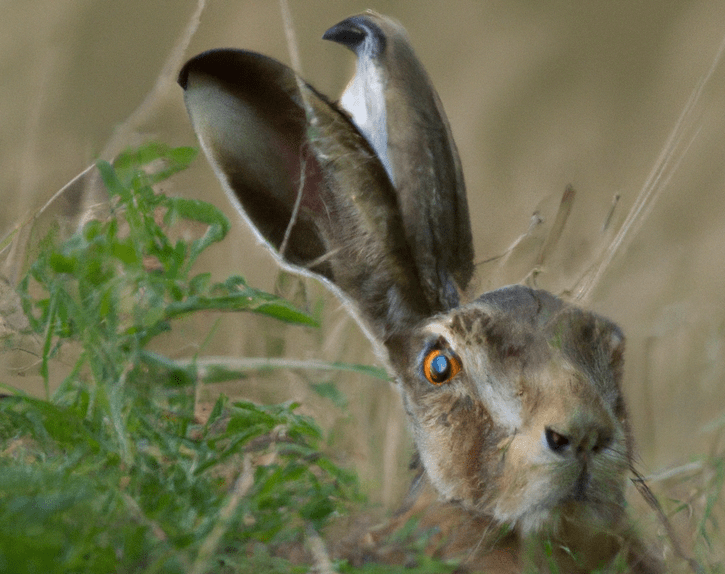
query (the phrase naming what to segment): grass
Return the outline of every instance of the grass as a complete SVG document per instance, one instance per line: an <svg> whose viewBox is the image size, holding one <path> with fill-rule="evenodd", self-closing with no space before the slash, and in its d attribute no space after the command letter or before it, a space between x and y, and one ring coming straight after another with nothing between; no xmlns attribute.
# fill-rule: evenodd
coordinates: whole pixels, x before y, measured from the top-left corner
<svg viewBox="0 0 725 574"><path fill-rule="evenodd" d="M173 361L156 352L159 347L155 343L166 329L172 329L186 315L197 313L206 305L232 311L232 300L242 304L244 297L237 293L250 288L242 283L226 284L222 281L212 290L212 277L201 275L191 287L193 278L179 279L178 269L160 267L158 258L123 261L124 246L119 252L103 252L109 244L103 245L103 234L77 239L77 247L70 246L44 268L28 278L25 301L35 325L27 336L40 342L40 364L45 371L45 400L22 396L22 392L11 390L16 396L0 401L0 525L3 529L0 551L3 559L13 558L17 562L0 564L0 571L17 567L16 571L29 571L37 566L54 571L58 564L69 564L73 554L83 559L76 561L75 571L92 571L97 566L102 571L163 571L175 564L186 571L212 563L216 571L307 571L306 565L295 565L277 551L289 547L289 539L299 544L312 538L307 521L294 513L281 513L287 524L295 525L287 538L280 533L268 540L248 539L245 543L232 534L234 527L249 534L256 531L247 514L239 522L236 512L257 491L241 488L247 484L245 468L251 472L270 461L281 464L275 449L283 446L287 422L274 427L282 435L264 434L239 446L239 450L193 478L194 484L212 495L197 504L193 496L184 493L192 486L178 477L193 458L190 450L198 441L214 442L213 448L226 448L232 439L224 434L233 416L243 416L244 403L240 414L228 400L208 420L196 416L191 406L199 403L195 394L204 382L227 379L259 365L240 359L230 368L228 362L222 365L209 365L199 357ZM645 325L645 335L650 336L646 301L659 308L666 308L668 297L651 293L654 285L673 285L679 280L666 268L666 258L661 256L671 250L671 243L655 241L661 251L653 251L653 266L662 270L655 281L643 281L641 276L622 265L624 271L609 278L610 284L622 281L626 286L628 276L638 285L624 292L612 292L617 305L624 306L619 312L622 321L629 313L628 301L644 310L629 321L627 332L630 342L627 372L633 377L630 406L635 406L639 391L652 379L652 394L658 398L671 397L670 401L661 401L652 418L662 422L649 426L658 430L652 441L639 441L645 445L654 442L672 453L668 458L684 465L668 473L654 472L650 483L670 520L674 523L685 550L696 557L707 572L724 572L725 540L721 521L725 519L722 503L725 451L722 444L723 420L710 427L707 434L699 433L701 419L693 417L682 398L701 397L697 406L714 403L697 384L711 375L701 364L711 357L700 357L711 347L722 346L723 328L719 305L713 310L696 308L689 329L654 334L659 354L650 358L646 351L636 346L638 325ZM497 161L508 177L509 173L529 174L531 164L543 172L535 174L537 193L541 199L547 190L558 189L560 172L579 174L575 168L561 161L540 161L549 141L544 129L520 129L531 155L516 160L515 156L503 154L507 161ZM83 305L68 305L76 295L80 270L85 267L88 279L93 280L97 271L86 265L84 249L98 250L98 261L109 265L95 269L134 274L146 283L127 283L124 288L103 281L97 284L108 288L106 300L83 299ZM515 189L524 193L529 180L512 176L501 184L487 164L486 207L496 207L502 215L496 218L514 226L517 220L500 207L509 203L505 196L491 196L495 188L506 194ZM80 328L79 318L93 315L86 305L98 303L100 310L110 301L117 301L116 320L118 321L114 331L113 324L96 321L86 333ZM722 196L720 180L710 199L700 193L693 197L694 188L701 187L699 180L685 177L686 188L670 195L689 197L690 206L705 205L710 212L719 205L712 198ZM167 494L164 502L139 501L139 477L128 469L150 464L150 477L163 485L147 487L146 496ZM595 172L592 181L610 185L609 172L617 171L619 180L635 186L640 179L608 159L602 163L606 172ZM178 508L186 507L190 515L197 511L196 520L207 520L208 530L193 530L178 509L173 519L165 518L164 504L172 504L179 496ZM480 93L479 77L496 71L490 67L465 75L472 84L453 90L455 93ZM67 282L69 296L45 290L42 274ZM494 151L506 148L511 122L501 122L506 131L490 139L495 142ZM718 388L722 388L721 353L714 353L712 375ZM269 309L278 303L283 309L295 309L275 299L263 301L262 294L253 290L252 300ZM471 169L479 157L499 157L475 146L475 161L468 161L469 184L477 176ZM114 215L120 216L115 237L127 240L132 236L120 211ZM340 406L346 404L334 385L317 387L321 393L327 393ZM606 143L605 150L619 145L633 134L632 126ZM143 122L129 121L115 143L124 146L129 134ZM98 332L110 334L120 346L95 347L102 339L93 339ZM636 516L641 509L644 522L656 520L634 493ZM569 156L572 164L588 163L588 156L579 157L577 149L569 149L559 154ZM662 367L644 375L636 366L642 358ZM186 528L202 538L180 543L176 533ZM184 49L177 50L179 62L168 67L169 84L183 60ZM540 100L540 85L527 66L523 76L537 83L530 91ZM634 143L621 146L625 153L641 159L644 164L650 157L634 152ZM550 276L567 276L562 264L550 264ZM549 122L556 127L555 139L561 140L559 130L570 135L569 126L560 129L562 118ZM327 452L319 431L307 442ZM705 261L707 269L713 268L712 259L698 256L707 251L692 252L692 260ZM708 276L683 266L701 285ZM109 562L92 561L85 554L106 554ZM171 215L163 226L166 235L174 220L184 220L184 217ZM376 421L356 434L366 436L370 427L389 428ZM122 168L116 161L117 177L127 189ZM391 478L376 468L370 473L388 482ZM678 215L678 221L692 221L695 212ZM106 359L121 352L125 362L115 363ZM162 279L169 271L178 273L166 286ZM479 98L483 105L496 109L492 98ZM159 205L157 214L173 213L168 205ZM137 320L142 328L136 334L127 329ZM597 211L594 200L586 199L587 211ZM53 391L55 378L65 379L59 391ZM561 34L558 26L554 32L567 42L572 42L569 34ZM163 305L155 305L152 297L163 293ZM588 128L589 123L573 113L574 121ZM663 221L655 220L648 224L651 229L660 229ZM668 543L660 526L655 525L655 534ZM586 193L594 194L593 184L579 186ZM569 84L561 83L563 93L575 93ZM589 149L578 144L576 136L568 138L575 148ZM545 167L549 165L557 172L553 182ZM56 161L67 165L67 156L58 153ZM46 169L56 154L42 158ZM383 566L368 566L368 571L387 571ZM343 498L331 517L344 510ZM13 137L12 149L31 149L33 146L17 146ZM289 409L289 418L300 410L290 408L294 405L281 405ZM310 464L315 478L324 472ZM700 172L720 173L712 165ZM703 38L709 35L682 34L688 38ZM53 331L44 320L54 316ZM522 217L520 202L512 211ZM161 310L174 302L179 304L167 312ZM116 379L102 373L120 371ZM690 460L691 452L708 452ZM679 105L669 90L667 100ZM534 109L525 99L522 110ZM42 34L33 34L34 42L42 41ZM660 51L662 42L648 42ZM494 237L509 237L500 231L494 231ZM677 79L689 91L690 82ZM514 66L497 66L508 73ZM54 86L54 90L62 94L65 87ZM173 252L178 242L168 240ZM122 453L131 458L129 463L120 458ZM442 32L428 38L434 43ZM0 240L0 250L6 248L8 243ZM94 368L102 375L96 383ZM70 369L63 369L63 363L70 360ZM75 74L62 74L77 82ZM593 105L608 110L595 99ZM134 318L130 312L134 308L140 315ZM117 209L126 209L117 198ZM222 292L231 298L222 303ZM198 222L205 229L215 225ZM136 286L143 284L147 290L141 292ZM236 38L248 36L237 30ZM465 19L456 22L457 32ZM657 29L670 30L671 26L658 26ZM145 299L147 307L135 304ZM457 106L470 114L468 106ZM22 75L31 77L24 66ZM470 190L480 189L480 185L471 185ZM340 564L339 570L353 571ZM708 143L707 149L721 149ZM480 27L481 24L472 19L468 21ZM70 262L70 272L62 268ZM116 151L100 154L109 157ZM487 62L486 58L476 58L476 61ZM44 247L57 248L50 242ZM129 156L129 166L136 162ZM167 253L162 259L172 261ZM43 131L42 139L51 136ZM671 439L684 437L679 443ZM131 554L138 553L135 563ZM134 114L136 121L143 113ZM33 166L32 162L16 162ZM152 334L154 326L160 333ZM688 388L684 394L677 389ZM130 189L142 182L130 184ZM273 418L281 413L268 414ZM148 149L144 153L153 155Z"/></svg>
<svg viewBox="0 0 725 574"><path fill-rule="evenodd" d="M188 166L196 154L195 150L151 143L123 154L112 165L100 161L97 166L109 195L110 216L89 222L67 240L59 243L52 234L40 241L42 249L17 289L30 336L40 341L40 372L44 381L45 397L31 397L20 389L2 385L10 393L0 403L0 572L303 572L322 563L340 572L392 573L396 568L375 563L356 568L343 561L332 564L325 552L326 525L361 501L355 473L339 465L328 451L321 428L313 419L298 413L298 403L260 405L219 396L206 417L199 414L200 388L206 383L238 377L247 368L290 367L290 361L246 361L216 365L196 356L175 361L153 350L153 341L189 314L211 311L252 312L294 325L316 327L317 320L280 297L252 288L238 275L216 282L209 273L193 273L194 263L202 252L224 239L230 227L225 215L208 203L160 194L153 187ZM683 552L698 559L694 571L719 572L721 495L725 477L725 456L717 448L684 478L680 472L661 481L660 497L672 522L685 516L693 535ZM456 565L426 555L426 537L413 529L396 542L409 549L409 572L450 572ZM366 366L313 362L295 363L292 367L351 370L382 378L385 374ZM317 394L346 410L347 400L331 382L310 385ZM51 391L52 371L62 360L72 365L58 387ZM190 237L176 228L190 224L198 232ZM723 420L716 420L708 431L722 434ZM322 559L309 549L316 544L322 548Z"/></svg>
<svg viewBox="0 0 725 574"><path fill-rule="evenodd" d="M219 210L201 201L167 197L152 187L187 166L196 154L192 149L149 144L121 155L113 164L97 163L110 196L111 214L105 221L93 220L66 241L56 245L49 241L18 288L30 333L41 341L40 370L45 382L45 398L32 397L13 387L0 404L0 572L292 572L308 570L285 558L282 550L300 544L323 530L329 519L360 498L355 474L341 467L325 451L322 430L312 419L297 413L298 404L257 405L220 396L205 419L196 415L203 369L192 360L176 362L151 350L151 343L184 315L209 310L254 312L293 324L315 326L316 320L284 300L252 288L236 275L215 283L208 273L192 274L193 264L200 253L225 237L230 224ZM61 356L75 361L58 388L51 393L51 372ZM177 224L190 221L200 224L204 231L191 240L169 237Z"/></svg>
<svg viewBox="0 0 725 574"><path fill-rule="evenodd" d="M212 311L253 312L290 324L315 328L317 320L279 297L250 287L239 275L216 282L209 273L193 273L198 255L225 238L231 224L217 208L202 201L166 196L153 187L187 167L197 154L192 148L172 148L152 143L120 155L113 165L102 161L96 164L109 195L109 217L90 221L66 241L58 242L55 232L40 240L41 250L19 285L18 293L29 335L40 343L39 369L44 382L45 397L32 397L18 388L2 385L9 393L0 403L0 571L25 572L306 572L313 564L324 571L379 573L395 571L395 567L371 563L356 568L343 561L332 564L325 550L326 525L362 501L355 473L339 465L326 446L322 429L313 419L298 413L298 403L260 405L219 396L207 415L200 415L200 389L206 384L242 376L245 370L281 367L350 370L385 379L385 375L372 367L334 363L246 360L215 364L196 356L175 361L153 350L153 341L189 314ZM720 497L725 479L725 457L718 449L685 478L679 473L662 480L665 511L672 522L686 514L693 534L683 553L695 555L694 572L719 572ZM427 534L411 529L392 542L407 549L409 572L451 572L457 565L426 555ZM348 400L332 382L312 383L311 388L344 412ZM54 391L52 369L70 360L70 369ZM709 431L722 434L723 420L713 422ZM660 533L665 545L673 547L668 533ZM197 231L192 235L177 230L185 226Z"/></svg>

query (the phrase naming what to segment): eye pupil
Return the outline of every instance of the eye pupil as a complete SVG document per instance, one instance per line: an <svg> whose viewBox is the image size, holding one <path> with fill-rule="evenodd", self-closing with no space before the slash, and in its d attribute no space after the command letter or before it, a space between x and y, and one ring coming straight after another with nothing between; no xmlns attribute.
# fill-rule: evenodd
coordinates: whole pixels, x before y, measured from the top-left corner
<svg viewBox="0 0 725 574"><path fill-rule="evenodd" d="M444 354L439 354L433 358L430 364L431 375L434 380L441 381L446 379L451 367L449 359Z"/></svg>
<svg viewBox="0 0 725 574"><path fill-rule="evenodd" d="M449 382L461 369L461 364L459 359L452 353L438 349L433 349L425 357L423 364L423 373L428 381L435 385L439 385Z"/></svg>

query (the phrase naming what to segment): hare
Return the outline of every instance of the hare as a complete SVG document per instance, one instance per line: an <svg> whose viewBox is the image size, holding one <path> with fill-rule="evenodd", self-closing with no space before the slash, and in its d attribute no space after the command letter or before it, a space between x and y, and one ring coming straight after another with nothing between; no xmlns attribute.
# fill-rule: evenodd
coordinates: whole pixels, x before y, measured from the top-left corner
<svg viewBox="0 0 725 574"><path fill-rule="evenodd" d="M210 50L187 61L179 76L188 112L204 151L235 208L276 255L282 267L319 278L345 302L387 366L400 391L422 468L438 495L462 512L512 528L522 541L545 535L552 543L552 556L559 571L617 571L658 572L662 568L633 533L624 510L624 491L632 456L632 442L621 385L625 338L615 322L571 305L547 292L513 284L466 301L466 291L474 270L471 231L460 161L441 102L400 23L370 11L346 19L327 31L323 37L351 48L357 56L357 73L338 104L331 102L280 62L256 53L230 49ZM520 564L545 569L544 557L522 551Z"/></svg>

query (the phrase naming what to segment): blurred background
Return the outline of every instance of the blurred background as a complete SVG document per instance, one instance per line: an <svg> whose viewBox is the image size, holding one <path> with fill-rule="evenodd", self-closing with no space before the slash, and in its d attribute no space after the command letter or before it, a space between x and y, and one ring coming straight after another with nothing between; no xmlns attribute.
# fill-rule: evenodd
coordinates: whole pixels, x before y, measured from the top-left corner
<svg viewBox="0 0 725 574"><path fill-rule="evenodd" d="M579 2L514 0L480 2L351 0L290 2L304 77L324 93L337 98L353 73L353 54L320 38L326 29L347 16L371 8L401 20L439 92L456 138L466 177L478 266L477 292L524 280L567 297L620 323L628 339L625 384L641 472L647 476L694 462L719 450L725 404L725 66L715 62L725 31L725 0ZM152 138L173 145L196 145L173 72L156 81L198 6L195 1L18 0L4 3L0 32L0 238L48 220L73 222L89 206L71 193L63 194L40 211L55 193L99 156L108 159L123 148ZM311 308L324 301L323 329L292 327L246 315L212 315L179 324L158 349L170 356L286 357L375 364L371 348L339 303L314 282L280 278L272 259L242 225L201 155L190 170L171 180L164 192L205 199L223 208L235 225L229 237L197 265L220 279L237 272L257 287L278 291ZM206 388L209 397L220 391L261 401L297 400L325 425L340 456L359 471L371 500L393 507L405 491L410 445L397 391L386 383L360 375L278 371ZM270 1L209 0L183 59L214 47L244 47L290 62L279 5ZM22 326L8 290L25 271L33 246L21 232L1 252L0 334ZM0 353L0 381L39 393L38 361L29 344ZM581 279L600 262L643 190L654 193L592 288L583 293ZM578 192L559 243L541 252L566 185ZM342 408L313 392L311 383L335 382L348 401ZM61 357L56 377L64 375Z"/></svg>

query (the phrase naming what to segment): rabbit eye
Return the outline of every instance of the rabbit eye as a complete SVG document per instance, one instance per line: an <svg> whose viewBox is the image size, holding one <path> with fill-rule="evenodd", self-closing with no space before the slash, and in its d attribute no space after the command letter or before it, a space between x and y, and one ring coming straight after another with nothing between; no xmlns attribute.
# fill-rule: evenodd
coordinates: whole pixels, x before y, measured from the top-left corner
<svg viewBox="0 0 725 574"><path fill-rule="evenodd" d="M447 353L439 349L433 349L427 353L424 359L423 369L426 379L431 383L435 385L440 385L446 383L456 375L461 369L461 364L459 359L450 353Z"/></svg>

